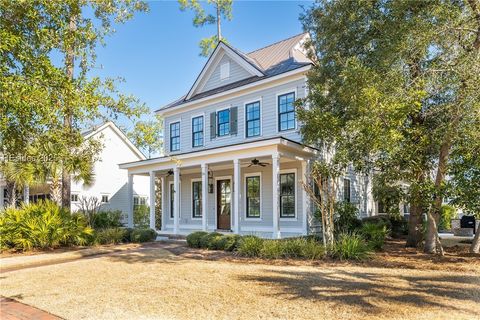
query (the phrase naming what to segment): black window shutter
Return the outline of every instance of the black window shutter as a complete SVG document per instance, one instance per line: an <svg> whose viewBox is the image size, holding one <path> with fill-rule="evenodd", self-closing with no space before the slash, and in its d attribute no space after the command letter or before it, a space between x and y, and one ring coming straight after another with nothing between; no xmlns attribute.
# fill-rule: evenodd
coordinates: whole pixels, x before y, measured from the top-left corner
<svg viewBox="0 0 480 320"><path fill-rule="evenodd" d="M231 107L230 110L230 134L237 134L237 122L238 114L238 107Z"/></svg>
<svg viewBox="0 0 480 320"><path fill-rule="evenodd" d="M211 139L215 139L216 135L216 112L212 112L210 115L210 137Z"/></svg>

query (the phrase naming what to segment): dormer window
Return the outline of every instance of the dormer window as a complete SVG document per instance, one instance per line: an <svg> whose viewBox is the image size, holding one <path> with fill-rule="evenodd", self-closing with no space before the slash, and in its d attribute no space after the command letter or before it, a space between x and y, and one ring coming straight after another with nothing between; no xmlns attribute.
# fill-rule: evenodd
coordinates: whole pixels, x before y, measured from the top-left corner
<svg viewBox="0 0 480 320"><path fill-rule="evenodd" d="M229 78L230 74L230 62L228 61L222 64L221 63L220 70L220 80L225 80Z"/></svg>

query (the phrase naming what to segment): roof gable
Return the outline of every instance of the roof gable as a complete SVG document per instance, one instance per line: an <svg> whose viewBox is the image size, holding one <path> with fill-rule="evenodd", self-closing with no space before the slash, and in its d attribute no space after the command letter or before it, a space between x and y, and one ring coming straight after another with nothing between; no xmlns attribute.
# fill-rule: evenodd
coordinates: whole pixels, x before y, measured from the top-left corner
<svg viewBox="0 0 480 320"><path fill-rule="evenodd" d="M234 67L238 67L240 71L240 78L229 82L241 80L246 78L249 76L255 76L260 77L264 75L263 71L261 69L254 61L237 50L232 48L223 42L219 42L219 43L211 55L194 84L186 96L187 100L196 94L207 90L203 90L208 83L209 85L209 80L213 80L212 75L216 76L216 72L219 72L220 64L223 61L227 59L232 62ZM215 89L211 85L205 89ZM229 83L225 82L220 84L222 86ZM210 83L214 81L210 81Z"/></svg>

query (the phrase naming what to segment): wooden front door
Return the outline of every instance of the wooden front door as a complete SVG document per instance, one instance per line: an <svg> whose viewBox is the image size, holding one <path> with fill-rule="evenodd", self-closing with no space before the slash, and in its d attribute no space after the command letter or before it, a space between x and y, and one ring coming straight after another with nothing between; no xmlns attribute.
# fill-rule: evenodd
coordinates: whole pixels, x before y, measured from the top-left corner
<svg viewBox="0 0 480 320"><path fill-rule="evenodd" d="M226 230L231 230L231 184L230 180L217 180L216 190L217 194L217 229Z"/></svg>

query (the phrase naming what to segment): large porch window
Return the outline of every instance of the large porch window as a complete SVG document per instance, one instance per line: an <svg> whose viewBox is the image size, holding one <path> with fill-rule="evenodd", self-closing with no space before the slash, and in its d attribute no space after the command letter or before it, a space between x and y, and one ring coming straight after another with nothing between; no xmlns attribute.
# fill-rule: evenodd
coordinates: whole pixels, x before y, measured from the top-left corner
<svg viewBox="0 0 480 320"><path fill-rule="evenodd" d="M170 204L170 218L173 219L174 217L174 185L172 181L169 186Z"/></svg>
<svg viewBox="0 0 480 320"><path fill-rule="evenodd" d="M254 176L247 176L246 179L246 218L260 218L261 212L261 197L260 192L261 188L260 183L260 178L259 174Z"/></svg>
<svg viewBox="0 0 480 320"><path fill-rule="evenodd" d="M193 181L192 184L192 217L195 218L201 218L202 216L202 185L201 181Z"/></svg>
<svg viewBox="0 0 480 320"><path fill-rule="evenodd" d="M280 174L280 218L295 218L295 173L291 172L293 173L288 173Z"/></svg>

